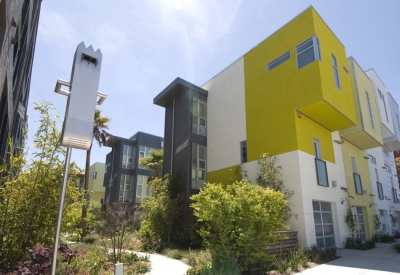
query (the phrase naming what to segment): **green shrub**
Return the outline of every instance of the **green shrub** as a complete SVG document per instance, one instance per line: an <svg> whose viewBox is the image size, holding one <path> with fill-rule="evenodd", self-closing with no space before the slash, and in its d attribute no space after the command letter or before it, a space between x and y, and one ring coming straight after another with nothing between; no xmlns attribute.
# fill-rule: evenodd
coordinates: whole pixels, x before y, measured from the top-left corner
<svg viewBox="0 0 400 275"><path fill-rule="evenodd" d="M394 230L394 232L393 237L397 239L400 238L400 231Z"/></svg>
<svg viewBox="0 0 400 275"><path fill-rule="evenodd" d="M384 243L390 243L395 241L395 238L394 237L387 234L383 234L379 236L379 242Z"/></svg>
<svg viewBox="0 0 400 275"><path fill-rule="evenodd" d="M184 253L183 254L182 256L188 260L188 264L193 267L203 265L210 265L212 261L212 257L210 251L208 250L190 250L189 248L189 251Z"/></svg>
<svg viewBox="0 0 400 275"><path fill-rule="evenodd" d="M191 197L194 202L191 206L194 208L194 214L203 225L199 231L204 241L204 245L212 251L216 252L223 248L227 253L237 259L244 271L249 264L264 260L268 260L270 256L262 250L269 245L275 243L275 236L273 232L279 231L285 228L283 221L284 215L283 210L287 204L283 194L269 189L265 189L259 186L252 185L246 181L243 180L227 186L226 189L220 184L214 184L208 183L205 188L200 191L200 193Z"/></svg>
<svg viewBox="0 0 400 275"><path fill-rule="evenodd" d="M350 249L362 250L366 250L371 249L375 247L376 238L374 236L372 239L365 241L361 241L360 239L351 237L347 237L349 238L346 238L345 248Z"/></svg>
<svg viewBox="0 0 400 275"><path fill-rule="evenodd" d="M177 259L178 260L182 258L182 252L180 250L176 249L167 249L163 251L163 254L168 257L173 259Z"/></svg>
<svg viewBox="0 0 400 275"><path fill-rule="evenodd" d="M392 248L395 249L399 254L400 252L400 243L397 243L393 245Z"/></svg>

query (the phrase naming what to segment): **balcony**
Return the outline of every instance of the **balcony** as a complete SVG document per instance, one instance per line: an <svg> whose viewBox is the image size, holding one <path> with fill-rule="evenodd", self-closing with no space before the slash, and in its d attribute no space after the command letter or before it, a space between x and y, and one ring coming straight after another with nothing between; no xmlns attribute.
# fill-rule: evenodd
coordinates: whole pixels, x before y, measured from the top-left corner
<svg viewBox="0 0 400 275"><path fill-rule="evenodd" d="M328 187L329 185L327 173L326 162L320 159L316 158L315 159L316 170L317 180L317 184L323 186Z"/></svg>

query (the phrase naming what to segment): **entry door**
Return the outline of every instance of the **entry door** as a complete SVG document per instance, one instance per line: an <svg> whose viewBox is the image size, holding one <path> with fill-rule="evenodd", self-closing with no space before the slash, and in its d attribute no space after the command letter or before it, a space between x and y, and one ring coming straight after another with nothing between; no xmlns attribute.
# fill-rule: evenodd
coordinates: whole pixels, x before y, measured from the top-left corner
<svg viewBox="0 0 400 275"><path fill-rule="evenodd" d="M313 210L315 227L316 237L317 246L322 248L325 247L332 247L336 246L335 242L334 229L332 216L331 203L325 202L313 201Z"/></svg>

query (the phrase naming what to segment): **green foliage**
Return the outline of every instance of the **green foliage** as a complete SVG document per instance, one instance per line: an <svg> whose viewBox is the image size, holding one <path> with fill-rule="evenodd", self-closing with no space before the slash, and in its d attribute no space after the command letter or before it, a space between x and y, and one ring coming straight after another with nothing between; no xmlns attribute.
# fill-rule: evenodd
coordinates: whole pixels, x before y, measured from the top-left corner
<svg viewBox="0 0 400 275"><path fill-rule="evenodd" d="M398 252L399 254L400 252L400 243L397 243L393 245L392 248Z"/></svg>
<svg viewBox="0 0 400 275"><path fill-rule="evenodd" d="M52 103L46 102L39 103L35 103L34 109L40 113L39 127L34 137L34 145L35 151L31 154L32 158L29 164L25 160L24 148L20 148L16 156L10 154L8 163L0 168L0 172L6 172L6 176L2 178L0 190L0 248L3 259L1 265L12 264L20 260L26 251L37 243L50 247L53 243L55 226L58 208L64 163L65 150L60 146L59 139L60 133L57 129ZM82 204L79 199L82 195L74 185L78 180L77 176L80 171L75 163L70 163L68 177L61 231L80 234L77 226L80 220L79 215ZM11 149L13 143L10 141Z"/></svg>
<svg viewBox="0 0 400 275"><path fill-rule="evenodd" d="M216 263L211 264L211 262L199 264L188 270L186 274L189 275L223 275L227 274L232 275L239 275L241 274L240 269L234 257L230 255L226 255L227 261Z"/></svg>
<svg viewBox="0 0 400 275"><path fill-rule="evenodd" d="M261 159L258 162L260 169L260 173L257 177L257 184L265 188L270 188L276 191L284 194L284 198L289 202L291 197L293 196L294 192L286 189L284 182L280 177L281 176L280 172L282 167L276 165L277 160L277 156L272 156L267 153L264 153L260 155ZM291 209L288 203L283 210L284 214L284 220L287 221L291 216Z"/></svg>
<svg viewBox="0 0 400 275"><path fill-rule="evenodd" d="M364 242L357 238L351 237L347 237L349 238L346 238L345 248L350 249L363 250L367 250L371 249L375 247L375 240L372 239L365 242Z"/></svg>
<svg viewBox="0 0 400 275"><path fill-rule="evenodd" d="M177 259L177 260L181 259L183 254L182 253L180 250L176 249L167 249L163 251L163 254L168 257L173 259Z"/></svg>
<svg viewBox="0 0 400 275"><path fill-rule="evenodd" d="M163 164L163 150L156 151L152 150L150 152L150 156L140 159L139 164L155 172L155 176L156 178L160 178L162 170Z"/></svg>
<svg viewBox="0 0 400 275"><path fill-rule="evenodd" d="M383 234L378 236L378 241L382 243L390 243L395 241L395 238L394 237L387 234Z"/></svg>
<svg viewBox="0 0 400 275"><path fill-rule="evenodd" d="M209 250L193 250L189 249L189 251L185 253L183 253L183 257L186 259L187 259L189 265L192 266L204 265L208 265L212 262L212 258L211 254Z"/></svg>
<svg viewBox="0 0 400 275"><path fill-rule="evenodd" d="M335 247L323 248L319 248L315 245L314 244L311 248L306 251L307 254L311 260L312 261L316 263L321 263L336 259L338 257L337 252L337 248Z"/></svg>
<svg viewBox="0 0 400 275"><path fill-rule="evenodd" d="M221 257L223 253L217 253L221 251L227 252L225 254L234 256L243 268L252 263L268 258L264 250L269 245L275 243L275 237L273 232L284 229L283 221L284 215L283 210L287 205L283 194L270 189L252 185L245 180L228 185L225 190L221 184L207 184L205 188L201 190L199 194L191 196L191 200L195 202L190 206L194 208L194 214L203 225L199 231L203 239L205 246ZM225 259L217 259L223 261Z"/></svg>
<svg viewBox="0 0 400 275"><path fill-rule="evenodd" d="M375 214L374 220L375 224L375 229L378 230L381 228L381 222L380 218L378 214Z"/></svg>
<svg viewBox="0 0 400 275"><path fill-rule="evenodd" d="M125 203L120 202L106 205L105 210L100 212L96 230L102 240L103 247L108 251L109 247L113 251L110 253L112 262L115 263L122 261L122 256L121 252L127 242L135 231L138 226L134 219L134 214L133 216L134 209L132 205ZM107 241L110 240L110 243Z"/></svg>
<svg viewBox="0 0 400 275"><path fill-rule="evenodd" d="M170 243L172 238L178 238L178 236L183 230L183 228L180 217L183 201L184 203L183 190L183 185L179 176L169 177L167 174L163 179L159 178L154 179L148 183L155 191L156 197L147 197L145 201L141 204L142 213L141 218L142 222L140 230L140 234L145 251L146 250L154 248L159 251L162 250L163 246Z"/></svg>

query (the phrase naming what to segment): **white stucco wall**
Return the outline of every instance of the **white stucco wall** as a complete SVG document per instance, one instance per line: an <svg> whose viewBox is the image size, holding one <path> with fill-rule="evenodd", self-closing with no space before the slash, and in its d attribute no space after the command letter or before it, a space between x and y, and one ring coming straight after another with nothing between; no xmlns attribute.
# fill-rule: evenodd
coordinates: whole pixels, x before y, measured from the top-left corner
<svg viewBox="0 0 400 275"><path fill-rule="evenodd" d="M340 145L334 144L336 164L327 162L327 167L329 183L329 187L325 187L317 185L315 162L315 156L297 150L284 154L278 155L278 165L282 166L281 174L287 189L295 192L290 201L290 206L292 210L292 216L289 222L291 229L299 232L299 243L308 247L316 243L315 229L312 202L313 200L327 202L331 203L336 245L338 247L344 247L346 237L350 235L349 228L345 222L346 210L346 192L339 187L346 187L346 183ZM257 160L244 164L244 170L247 171L248 179L251 183L256 184L256 177L259 172ZM338 133L332 133L333 139L338 139ZM337 181L337 186L333 188L332 180Z"/></svg>
<svg viewBox="0 0 400 275"><path fill-rule="evenodd" d="M208 114L207 129L207 171L210 172L235 165L240 164L240 142L246 141L246 130L244 72L244 60L241 58L203 85L202 88L208 90L207 110Z"/></svg>

